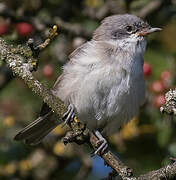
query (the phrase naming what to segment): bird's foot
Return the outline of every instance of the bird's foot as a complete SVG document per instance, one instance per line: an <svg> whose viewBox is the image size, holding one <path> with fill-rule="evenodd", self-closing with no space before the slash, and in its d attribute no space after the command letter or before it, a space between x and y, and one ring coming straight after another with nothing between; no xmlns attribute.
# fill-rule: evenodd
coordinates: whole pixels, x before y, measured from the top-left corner
<svg viewBox="0 0 176 180"><path fill-rule="evenodd" d="M108 144L106 140L97 129L94 133L98 139L97 143L96 147L97 145L97 149L92 153L92 157L93 156L99 153L102 155L103 155L108 148Z"/></svg>
<svg viewBox="0 0 176 180"><path fill-rule="evenodd" d="M67 112L64 113L63 118L64 120L65 118L63 125L64 126L69 122L73 120L75 116L74 109L74 105L72 104L70 104L67 109Z"/></svg>

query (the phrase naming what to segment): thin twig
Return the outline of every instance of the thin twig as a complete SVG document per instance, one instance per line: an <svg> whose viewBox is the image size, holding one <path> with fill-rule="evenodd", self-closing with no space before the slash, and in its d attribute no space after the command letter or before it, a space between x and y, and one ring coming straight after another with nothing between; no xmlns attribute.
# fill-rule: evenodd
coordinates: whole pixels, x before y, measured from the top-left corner
<svg viewBox="0 0 176 180"><path fill-rule="evenodd" d="M145 6L141 9L139 11L137 14L138 16L145 19L148 15L152 13L161 7L162 3L162 1L155 0L153 1L152 1Z"/></svg>
<svg viewBox="0 0 176 180"><path fill-rule="evenodd" d="M89 38L92 33L92 32L88 30L79 24L77 23L71 23L63 21L60 17L55 17L53 21L54 23L58 25L58 27L60 27L62 29L72 33L73 34L78 36L78 35L80 36L87 37Z"/></svg>

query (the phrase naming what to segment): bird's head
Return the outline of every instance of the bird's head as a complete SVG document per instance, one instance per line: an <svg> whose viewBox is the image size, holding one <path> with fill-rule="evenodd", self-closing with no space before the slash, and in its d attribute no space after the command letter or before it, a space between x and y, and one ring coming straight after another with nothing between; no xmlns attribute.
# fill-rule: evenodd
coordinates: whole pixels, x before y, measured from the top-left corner
<svg viewBox="0 0 176 180"><path fill-rule="evenodd" d="M111 44L116 44L122 46L129 46L129 44L140 44L140 42L145 42L145 37L150 34L154 32L162 30L159 28L153 28L146 22L145 22L141 19L133 15L128 14L124 14L122 15L116 15L110 16L104 19L101 24L95 31L93 36L93 40L111 42Z"/></svg>

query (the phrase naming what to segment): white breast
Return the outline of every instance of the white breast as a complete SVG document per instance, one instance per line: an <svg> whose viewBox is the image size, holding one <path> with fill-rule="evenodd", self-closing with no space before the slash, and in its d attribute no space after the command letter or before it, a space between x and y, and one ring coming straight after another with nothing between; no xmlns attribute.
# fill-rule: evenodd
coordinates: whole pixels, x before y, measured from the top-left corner
<svg viewBox="0 0 176 180"><path fill-rule="evenodd" d="M124 58L122 62L121 60L122 68L126 71L126 75L123 79L120 85L116 86L115 86L111 89L111 93L109 95L109 107L108 105L109 111L108 109L109 116L107 124L106 122L106 126L103 131L106 135L111 134L115 132L121 125L123 123L127 122L137 115L136 114L139 110L140 106L144 103L145 99L145 83L143 71L143 55L145 51L146 43L145 41L141 41L143 42L139 44L134 44L134 46L130 47L129 45L128 49L131 49L130 52L131 53L124 62Z"/></svg>
<svg viewBox="0 0 176 180"><path fill-rule="evenodd" d="M130 54L125 52L120 51L108 58L103 60L98 58L102 56L97 56L97 50L94 46L89 43L87 49L85 49L85 53L78 57L70 63L65 66L64 71L64 79L61 81L59 90L57 91L57 95L66 102L68 101L73 104L76 108L78 115L79 119L87 124L88 128L93 129L102 129L106 134L110 134L118 130L122 123L128 121L136 115L140 107L144 101L145 91L145 86L142 67L143 63L142 56L138 56L134 57Z"/></svg>

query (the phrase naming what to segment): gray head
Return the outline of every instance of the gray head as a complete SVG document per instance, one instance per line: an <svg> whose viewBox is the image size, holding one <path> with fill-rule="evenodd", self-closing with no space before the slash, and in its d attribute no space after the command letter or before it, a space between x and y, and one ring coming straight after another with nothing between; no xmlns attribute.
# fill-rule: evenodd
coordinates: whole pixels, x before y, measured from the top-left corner
<svg viewBox="0 0 176 180"><path fill-rule="evenodd" d="M147 35L153 32L161 30L160 28L151 28L151 26L146 22L145 22L141 19L133 15L127 14L123 14L125 15L116 15L110 16L106 18L102 21L100 26L95 30L93 37L93 39L98 41L119 40L126 39L132 37L142 37Z"/></svg>

